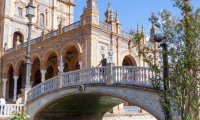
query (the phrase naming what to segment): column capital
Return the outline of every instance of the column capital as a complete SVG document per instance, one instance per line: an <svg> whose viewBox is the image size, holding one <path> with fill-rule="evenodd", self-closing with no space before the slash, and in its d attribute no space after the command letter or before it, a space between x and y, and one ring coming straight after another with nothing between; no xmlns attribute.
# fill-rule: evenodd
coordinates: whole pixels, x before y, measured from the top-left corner
<svg viewBox="0 0 200 120"><path fill-rule="evenodd" d="M44 74L46 73L46 70L40 70L41 73Z"/></svg>
<svg viewBox="0 0 200 120"><path fill-rule="evenodd" d="M19 77L20 76L13 76L14 80L17 80Z"/></svg>
<svg viewBox="0 0 200 120"><path fill-rule="evenodd" d="M3 77L3 82L6 82L8 80L4 78Z"/></svg>

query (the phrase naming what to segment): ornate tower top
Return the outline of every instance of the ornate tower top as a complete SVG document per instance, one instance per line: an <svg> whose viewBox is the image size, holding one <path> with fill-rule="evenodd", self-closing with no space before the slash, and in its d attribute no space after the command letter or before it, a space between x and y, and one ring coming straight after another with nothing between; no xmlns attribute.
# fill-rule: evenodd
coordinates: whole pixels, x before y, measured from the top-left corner
<svg viewBox="0 0 200 120"><path fill-rule="evenodd" d="M93 7L97 8L98 4L97 5L98 0L87 0L87 8L92 8Z"/></svg>
<svg viewBox="0 0 200 120"><path fill-rule="evenodd" d="M81 16L81 23L82 25L87 24L99 24L99 16L98 3L97 5L98 1L99 0L87 0L86 3L87 4L86 7L83 8L83 14Z"/></svg>
<svg viewBox="0 0 200 120"><path fill-rule="evenodd" d="M114 21L114 13L112 8L111 7L111 2L109 0L108 4L108 8L105 13L105 18L106 16L105 21L105 22L109 22Z"/></svg>
<svg viewBox="0 0 200 120"><path fill-rule="evenodd" d="M119 23L118 11L116 11L115 22L118 23Z"/></svg>

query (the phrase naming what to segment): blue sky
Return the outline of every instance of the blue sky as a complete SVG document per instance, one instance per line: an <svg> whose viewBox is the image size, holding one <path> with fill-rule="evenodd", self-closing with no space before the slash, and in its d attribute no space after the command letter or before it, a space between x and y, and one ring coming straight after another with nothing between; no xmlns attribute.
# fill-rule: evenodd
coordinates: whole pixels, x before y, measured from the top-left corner
<svg viewBox="0 0 200 120"><path fill-rule="evenodd" d="M178 9L173 7L173 2L170 1L172 0L110 0L111 1L111 5L113 10L118 11L119 15L119 19L121 24L122 24L122 29L125 31L129 31L131 28L136 29L137 27L137 22L141 23L139 24L144 24L145 32L148 36L149 35L149 31L151 24L148 20L152 12L157 13L161 10L165 8L171 11L175 16L179 16L179 11ZM75 8L75 20L73 21L78 21L80 20L80 16L82 13L83 7L86 6L86 0L73 0L75 1L77 5ZM105 17L104 14L108 6L108 2L109 0L98 0L98 6L100 14L100 20L102 20L103 21ZM200 7L200 0L193 0L190 2L194 5L195 9L196 7Z"/></svg>

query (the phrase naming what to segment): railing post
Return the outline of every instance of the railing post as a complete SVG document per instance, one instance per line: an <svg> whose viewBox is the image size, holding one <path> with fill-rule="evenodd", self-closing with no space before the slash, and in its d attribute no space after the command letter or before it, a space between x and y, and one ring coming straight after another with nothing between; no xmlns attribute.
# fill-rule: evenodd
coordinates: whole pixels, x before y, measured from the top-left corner
<svg viewBox="0 0 200 120"><path fill-rule="evenodd" d="M106 70L107 68L106 72L107 70L107 80L106 85L112 85L113 83L113 78L114 80L113 74L113 70L112 69L114 65L114 63L108 63L107 66Z"/></svg>
<svg viewBox="0 0 200 120"><path fill-rule="evenodd" d="M58 88L62 88L62 83L63 77L62 72L59 72L58 75Z"/></svg>
<svg viewBox="0 0 200 120"><path fill-rule="evenodd" d="M62 83L63 79L62 72L63 74L64 65L63 60L61 55L59 64L58 69L59 69L58 76L58 88L62 88Z"/></svg>

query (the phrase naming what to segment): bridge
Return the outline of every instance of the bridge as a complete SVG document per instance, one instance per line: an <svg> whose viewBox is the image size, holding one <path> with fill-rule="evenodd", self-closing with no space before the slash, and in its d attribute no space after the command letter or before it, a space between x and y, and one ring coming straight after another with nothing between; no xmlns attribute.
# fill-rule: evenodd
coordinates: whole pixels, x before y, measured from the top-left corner
<svg viewBox="0 0 200 120"><path fill-rule="evenodd" d="M75 119L90 119L92 118L101 119L105 113L115 106L126 101L130 102L142 108L147 111L155 117L160 120L164 119L161 107L159 105L159 99L157 93L152 89L152 85L150 79L154 77L154 73L148 68L143 67L125 66L111 66L106 67L99 67L84 69L79 70L65 73L59 73L58 76L52 78L38 85L31 89L28 93L27 111L31 118L31 119L44 118L49 118L45 115L51 115L48 117L57 117L57 119L62 118L61 115L65 118L69 117ZM69 104L60 104L68 102ZM107 102L103 102L104 99ZM63 107L58 108L61 105ZM79 117L76 117L78 113Z"/></svg>
<svg viewBox="0 0 200 120"><path fill-rule="evenodd" d="M28 97L26 105L21 104L17 105L13 104L0 105L5 108L0 110L0 116L5 117L11 116L14 112L26 109L28 114L32 118L29 120L46 119L60 119L73 118L73 120L98 119L98 120L102 119L106 112L125 101L132 103L135 105L140 107L148 112L152 115L159 120L164 120L164 115L160 106L159 102L159 98L151 83L151 79L154 78L155 74L151 69L146 67L126 66L114 66L110 64L105 67L95 67L84 69L68 72L59 72L58 75L45 81L34 87L28 92Z"/></svg>

